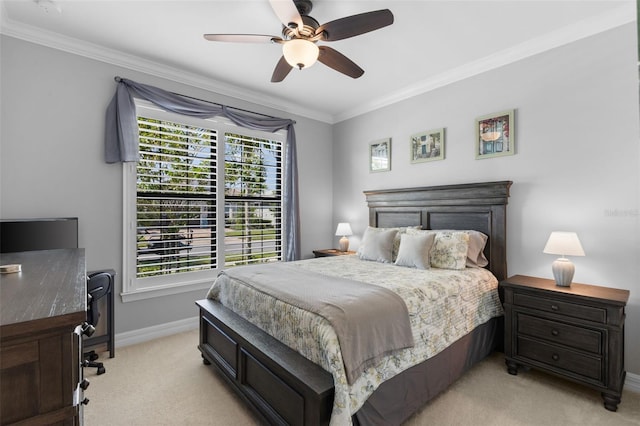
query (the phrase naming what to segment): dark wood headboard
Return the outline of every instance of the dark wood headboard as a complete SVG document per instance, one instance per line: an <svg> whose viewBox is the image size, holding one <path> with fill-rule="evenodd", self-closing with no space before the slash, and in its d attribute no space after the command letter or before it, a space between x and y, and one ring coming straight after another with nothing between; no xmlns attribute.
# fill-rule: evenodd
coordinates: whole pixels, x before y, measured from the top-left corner
<svg viewBox="0 0 640 426"><path fill-rule="evenodd" d="M507 279L506 225L506 209L511 181L492 182L397 189L364 191L369 209L369 224L376 227L421 226L425 229L468 229L480 231L489 237L484 252L489 262L488 269L500 280Z"/></svg>

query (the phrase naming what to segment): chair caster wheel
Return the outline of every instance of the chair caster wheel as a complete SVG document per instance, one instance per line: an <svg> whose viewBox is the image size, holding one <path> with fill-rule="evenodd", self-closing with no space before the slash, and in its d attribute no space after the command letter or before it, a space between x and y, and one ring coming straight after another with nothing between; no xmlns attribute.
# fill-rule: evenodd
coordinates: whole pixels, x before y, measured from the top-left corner
<svg viewBox="0 0 640 426"><path fill-rule="evenodd" d="M100 375L105 373L106 371L107 370L103 367L99 367L97 370L97 375Z"/></svg>

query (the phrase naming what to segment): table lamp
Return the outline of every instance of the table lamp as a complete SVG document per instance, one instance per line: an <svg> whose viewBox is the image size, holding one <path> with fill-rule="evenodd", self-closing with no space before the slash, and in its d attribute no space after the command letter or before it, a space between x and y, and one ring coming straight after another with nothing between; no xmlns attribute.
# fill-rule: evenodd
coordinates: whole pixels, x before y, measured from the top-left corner
<svg viewBox="0 0 640 426"><path fill-rule="evenodd" d="M585 253L575 232L562 232L554 231L551 234L544 248L543 252L549 254L554 254L562 256L552 263L552 270L555 280L557 286L569 287L573 278L575 270L575 266L569 259L565 258L566 255L575 256L585 256Z"/></svg>
<svg viewBox="0 0 640 426"><path fill-rule="evenodd" d="M344 222L338 224L335 235L341 237L339 241L339 250L344 252L348 251L349 245L349 239L346 237L353 234L349 223Z"/></svg>

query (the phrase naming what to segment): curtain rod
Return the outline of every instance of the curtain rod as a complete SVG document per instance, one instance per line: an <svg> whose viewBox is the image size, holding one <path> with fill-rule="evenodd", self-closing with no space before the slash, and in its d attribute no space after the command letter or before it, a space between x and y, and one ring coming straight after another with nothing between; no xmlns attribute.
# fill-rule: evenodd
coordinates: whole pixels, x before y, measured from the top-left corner
<svg viewBox="0 0 640 426"><path fill-rule="evenodd" d="M229 108L239 111L269 118L277 119L281 119L283 118L273 116L244 109L235 107L227 106ZM224 106L222 104L202 99L173 92L169 93L187 98L207 103L219 106ZM114 76L114 80L119 83L123 80L120 76ZM296 120L291 119L292 123L296 125Z"/></svg>

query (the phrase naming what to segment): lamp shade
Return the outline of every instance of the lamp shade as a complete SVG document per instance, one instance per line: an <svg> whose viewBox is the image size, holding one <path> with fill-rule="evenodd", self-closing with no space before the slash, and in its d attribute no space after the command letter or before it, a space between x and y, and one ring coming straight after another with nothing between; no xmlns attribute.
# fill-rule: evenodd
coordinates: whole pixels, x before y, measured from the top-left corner
<svg viewBox="0 0 640 426"><path fill-rule="evenodd" d="M585 256L585 254L578 237L575 232L567 232L553 231L551 234L544 248L543 252L549 254L554 254L564 256Z"/></svg>
<svg viewBox="0 0 640 426"><path fill-rule="evenodd" d="M316 62L319 54L319 49L317 45L310 41L302 39L292 39L283 44L283 54L287 62L293 67L301 69L310 67Z"/></svg>
<svg viewBox="0 0 640 426"><path fill-rule="evenodd" d="M352 230L349 223L343 222L345 223L339 223L337 227L335 235L338 236L348 236L353 235Z"/></svg>

